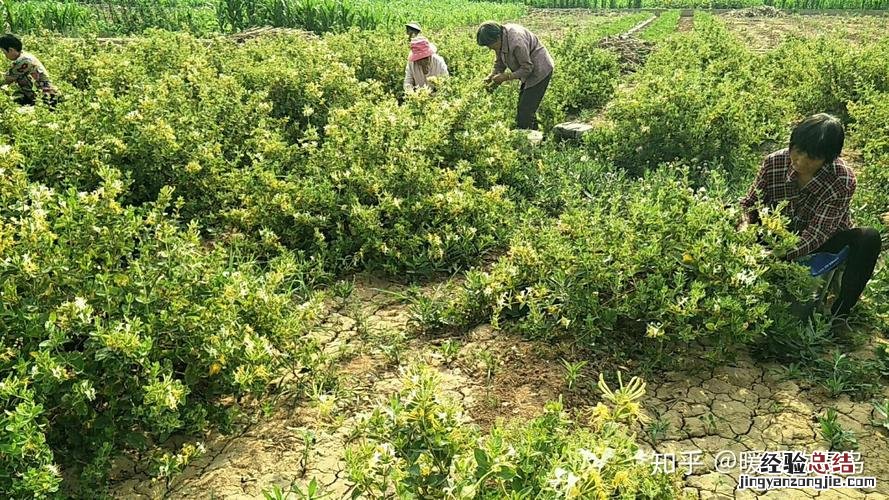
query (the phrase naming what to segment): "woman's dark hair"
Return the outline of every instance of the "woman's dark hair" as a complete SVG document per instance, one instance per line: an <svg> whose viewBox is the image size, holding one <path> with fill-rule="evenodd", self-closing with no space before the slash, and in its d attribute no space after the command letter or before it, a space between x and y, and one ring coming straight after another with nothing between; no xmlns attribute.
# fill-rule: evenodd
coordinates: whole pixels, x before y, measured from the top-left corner
<svg viewBox="0 0 889 500"><path fill-rule="evenodd" d="M14 49L19 52L21 52L23 47L22 43L20 39L14 35L10 34L5 34L0 37L0 47L4 50Z"/></svg>
<svg viewBox="0 0 889 500"><path fill-rule="evenodd" d="M502 33L503 28L500 24L490 21L481 24L477 31L476 38L478 45L488 47L499 39Z"/></svg>
<svg viewBox="0 0 889 500"><path fill-rule="evenodd" d="M796 125L790 136L790 147L802 152L813 158L820 159L828 163L833 162L841 153L844 143L844 130L842 122L837 118L829 114L819 113L806 118Z"/></svg>

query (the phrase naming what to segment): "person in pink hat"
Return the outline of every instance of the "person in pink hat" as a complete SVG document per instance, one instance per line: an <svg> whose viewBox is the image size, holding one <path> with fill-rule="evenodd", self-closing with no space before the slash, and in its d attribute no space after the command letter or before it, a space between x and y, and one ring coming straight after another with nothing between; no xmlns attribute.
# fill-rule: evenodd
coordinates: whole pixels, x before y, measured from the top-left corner
<svg viewBox="0 0 889 500"><path fill-rule="evenodd" d="M443 78L449 75L447 66L444 59L437 53L436 46L423 37L417 37L411 40L410 51L405 71L404 88L405 93L412 92L423 87L432 87L430 77Z"/></svg>

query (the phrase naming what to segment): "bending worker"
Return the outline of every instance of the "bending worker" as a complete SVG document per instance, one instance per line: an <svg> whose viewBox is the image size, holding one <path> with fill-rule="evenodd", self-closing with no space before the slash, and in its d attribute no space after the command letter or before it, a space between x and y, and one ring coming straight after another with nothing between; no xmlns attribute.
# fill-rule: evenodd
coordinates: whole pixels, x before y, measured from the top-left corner
<svg viewBox="0 0 889 500"><path fill-rule="evenodd" d="M789 146L766 157L753 184L741 202L744 213L743 225L759 222L757 207L775 208L782 202L787 201L784 212L792 222L792 230L800 235L798 246L783 257L791 261L815 252L837 253L847 245L850 250L838 297L831 310L835 319L846 320L873 274L881 248L879 232L871 228L853 226L851 218L850 205L857 183L853 170L849 168L840 156L844 143L845 132L840 119L820 112L803 120L791 132ZM844 328L844 320L837 324Z"/></svg>
<svg viewBox="0 0 889 500"><path fill-rule="evenodd" d="M549 53L536 36L524 27L517 24L507 24L503 25L493 22L484 22L478 29L476 37L478 45L487 47L495 52L496 58L493 71L486 79L493 89L505 82L512 80L521 81L516 122L516 127L520 129L537 129L536 114L550 82L554 68L554 62ZM504 72L508 67L511 72Z"/></svg>
<svg viewBox="0 0 889 500"><path fill-rule="evenodd" d="M411 40L411 49L405 71L404 88L405 94L423 87L428 87L435 90L430 78L443 78L449 75L447 66L444 59L437 53L436 46L423 37L417 37Z"/></svg>

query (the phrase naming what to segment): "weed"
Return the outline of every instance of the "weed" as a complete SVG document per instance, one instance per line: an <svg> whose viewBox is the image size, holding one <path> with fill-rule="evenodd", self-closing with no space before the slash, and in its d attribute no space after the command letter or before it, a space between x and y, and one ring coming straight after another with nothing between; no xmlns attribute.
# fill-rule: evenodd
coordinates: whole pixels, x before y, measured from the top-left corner
<svg viewBox="0 0 889 500"><path fill-rule="evenodd" d="M874 401L873 405L876 418L872 418L871 424L878 427L883 427L884 429L889 430L889 399L884 399L881 401Z"/></svg>
<svg viewBox="0 0 889 500"><path fill-rule="evenodd" d="M703 424L704 422L705 429L708 434L715 434L717 431L717 417L713 413L707 412L702 418Z"/></svg>
<svg viewBox="0 0 889 500"><path fill-rule="evenodd" d="M819 417L820 429L821 438L828 442L830 450L835 451L844 451L857 449L858 445L857 439L854 432L846 429L838 422L836 410L831 408L823 416Z"/></svg>
<svg viewBox="0 0 889 500"><path fill-rule="evenodd" d="M492 379L501 363L498 357L486 349L479 349L476 353L477 361L478 359L476 366L484 371L485 377L489 381Z"/></svg>
<svg viewBox="0 0 889 500"><path fill-rule="evenodd" d="M659 442L664 439L669 431L670 426L670 422L659 416L659 417L653 420L644 430L654 444Z"/></svg>
<svg viewBox="0 0 889 500"><path fill-rule="evenodd" d="M583 367L587 365L587 361L581 361L572 363L566 360L562 360L562 363L566 371L565 378L568 385L568 390L572 389Z"/></svg>
<svg viewBox="0 0 889 500"><path fill-rule="evenodd" d="M325 491L316 478L312 478L306 486L304 490L297 485L291 484L286 491L280 485L275 485L262 491L265 500L316 500L328 497L332 494Z"/></svg>
<svg viewBox="0 0 889 500"><path fill-rule="evenodd" d="M459 353L461 346L459 342L451 339L446 340L440 345L439 350L445 363L450 366L454 361Z"/></svg>

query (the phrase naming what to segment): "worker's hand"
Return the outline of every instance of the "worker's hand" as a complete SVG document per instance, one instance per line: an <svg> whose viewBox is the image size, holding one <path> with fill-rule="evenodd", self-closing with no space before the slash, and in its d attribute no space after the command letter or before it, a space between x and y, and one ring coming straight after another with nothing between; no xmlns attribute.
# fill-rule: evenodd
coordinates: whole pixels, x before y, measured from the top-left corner
<svg viewBox="0 0 889 500"><path fill-rule="evenodd" d="M889 212L886 212L881 216L881 220L884 225L889 226Z"/></svg>
<svg viewBox="0 0 889 500"><path fill-rule="evenodd" d="M488 92L493 92L500 84L494 82L494 76L497 76L493 74L492 75L488 75L485 80L485 87Z"/></svg>
<svg viewBox="0 0 889 500"><path fill-rule="evenodd" d="M509 80L509 75L508 75L504 73L501 73L494 75L491 77L491 81L495 84L501 84Z"/></svg>

